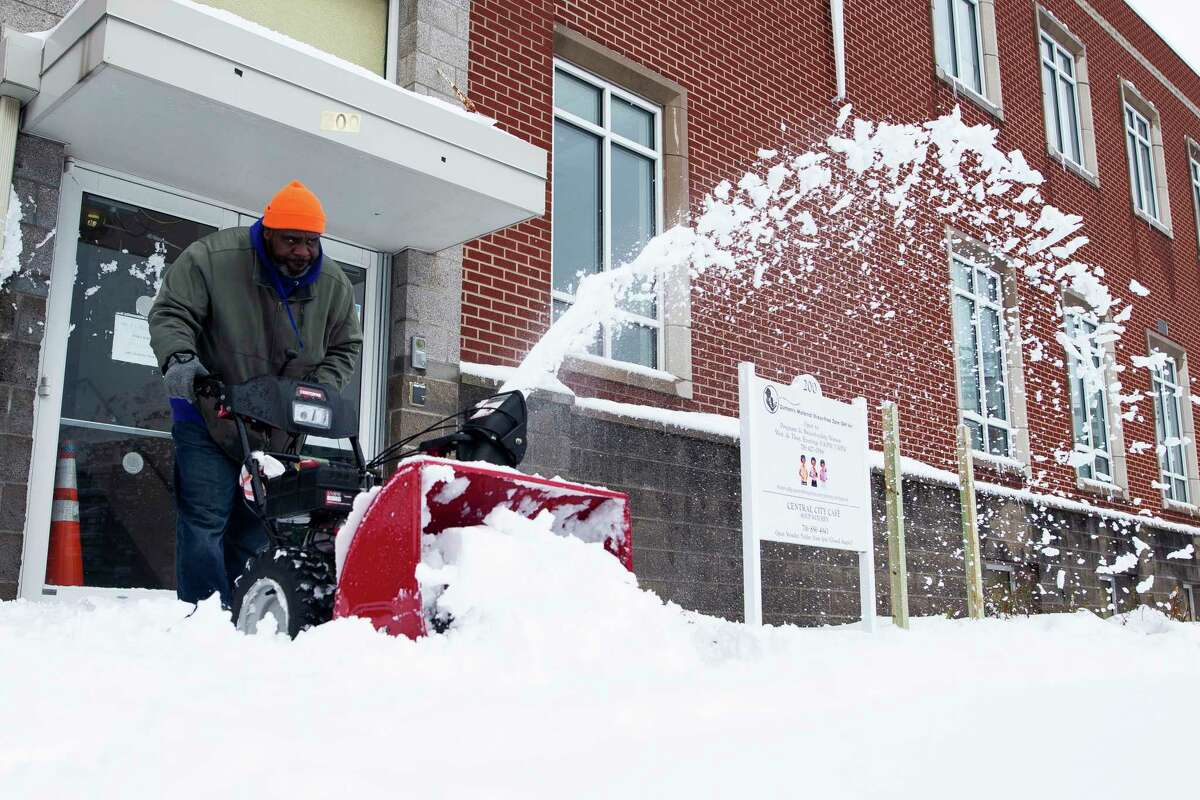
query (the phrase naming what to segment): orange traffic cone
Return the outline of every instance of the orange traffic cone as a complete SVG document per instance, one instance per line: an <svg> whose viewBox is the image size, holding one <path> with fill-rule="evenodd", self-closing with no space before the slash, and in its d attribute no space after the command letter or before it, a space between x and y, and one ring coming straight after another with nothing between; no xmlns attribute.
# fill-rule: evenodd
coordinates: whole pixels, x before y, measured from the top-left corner
<svg viewBox="0 0 1200 800"><path fill-rule="evenodd" d="M80 532L80 519L76 472L76 447L74 441L64 440L60 448L55 481L46 576L47 584L59 586L74 586L83 585L83 571Z"/></svg>

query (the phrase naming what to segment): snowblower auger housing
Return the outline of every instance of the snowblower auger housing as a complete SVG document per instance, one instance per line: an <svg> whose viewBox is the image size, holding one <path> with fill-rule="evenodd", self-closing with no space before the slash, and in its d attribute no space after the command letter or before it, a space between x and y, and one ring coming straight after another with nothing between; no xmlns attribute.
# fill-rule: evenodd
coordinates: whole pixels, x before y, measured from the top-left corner
<svg viewBox="0 0 1200 800"><path fill-rule="evenodd" d="M359 493L380 485L379 466L402 456L403 439L366 463L357 439L358 423L355 408L332 387L268 375L234 387L207 378L196 386L199 394L215 397L223 416L233 418L242 448L245 500L267 528L270 546L249 560L233 585L234 624L249 634L273 618L268 628L293 636L332 617L362 616L390 634L417 637L428 632L416 570L421 558L421 535L480 524L498 506L533 519L545 509L553 515L555 532L601 543L632 570L632 547L628 496L618 492L522 474L512 468L525 456L526 405L521 393L501 393L455 416L466 417L455 433L425 442L420 447L480 460L458 461L425 454L406 458L374 497L354 531L343 529ZM297 455L295 438L285 452L252 453L249 430L280 431L293 435L312 434L351 442L346 456L325 461ZM346 554L338 571L337 554Z"/></svg>
<svg viewBox="0 0 1200 800"><path fill-rule="evenodd" d="M535 476L481 462L467 463L421 455L404 461L371 503L349 544L339 575L334 605L334 617L357 616L369 618L377 628L389 633L415 638L427 633L416 569L421 560L421 534L437 534L447 529L481 524L492 510L501 506L531 519L545 509L554 516L554 532L600 543L632 571L632 538L628 497L621 492Z"/></svg>

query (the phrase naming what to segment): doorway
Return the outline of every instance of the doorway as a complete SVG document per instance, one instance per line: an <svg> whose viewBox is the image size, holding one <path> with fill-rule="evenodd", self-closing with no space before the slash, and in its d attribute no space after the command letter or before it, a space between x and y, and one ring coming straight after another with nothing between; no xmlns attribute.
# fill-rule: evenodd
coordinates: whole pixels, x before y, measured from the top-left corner
<svg viewBox="0 0 1200 800"><path fill-rule="evenodd" d="M30 489L20 593L24 597L173 591L175 528L171 416L159 370L149 346L148 314L163 272L191 242L219 229L253 223L255 216L101 170L72 164L64 176L58 230L79 236L60 235L51 282L36 415ZM363 358L349 391L359 404L361 441L368 455L377 449L380 431L378 404L382 360L383 260L380 254L323 236L324 253L339 262L354 286L356 306L364 329ZM62 505L55 501L56 483L69 484L72 470L77 494L83 586L59 586L61 573L48 566L52 519ZM338 446L334 441L313 440L310 452L318 454Z"/></svg>

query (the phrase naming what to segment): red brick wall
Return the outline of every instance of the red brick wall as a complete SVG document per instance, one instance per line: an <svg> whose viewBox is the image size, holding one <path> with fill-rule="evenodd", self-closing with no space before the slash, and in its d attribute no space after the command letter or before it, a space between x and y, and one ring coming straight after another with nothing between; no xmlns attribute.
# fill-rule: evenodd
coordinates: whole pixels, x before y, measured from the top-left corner
<svg viewBox="0 0 1200 800"><path fill-rule="evenodd" d="M476 0L472 5L470 95L503 129L551 149L553 28L560 23L684 85L688 91L690 180L693 204L722 179L738 180L762 146L803 151L830 135L837 113L827 3L822 0ZM736 362L750 358L766 373L787 380L801 372L815 373L830 396L896 400L902 405L905 453L936 465L951 465L956 408L946 264L934 213L917 214L929 237L898 266L898 246L908 236L886 232L865 252L828 252L798 284L782 282L746 297L707 276L693 287L693 345L695 400L688 403L602 381L568 378L568 383L590 395L736 415ZM962 100L964 118L1000 127L1000 147L1019 150L1048 178L1041 191L1047 202L1084 216L1090 244L1076 256L1104 268L1109 288L1125 299L1133 276L1153 293L1140 299L1118 352L1120 364L1146 351L1145 332L1161 319L1169 322L1171 338L1199 359L1200 266L1184 135L1200 139L1200 121L1071 0L1047 0L1044 4L1086 44L1097 138L1099 188L1062 169L1046 152L1034 6L1024 0L996 0L1004 122ZM463 359L513 365L549 325L550 215L475 242L467 248L463 305ZM870 119L912 122L947 113L957 101L947 85L935 78L928 0L848 4L846 24L849 97L858 113ZM1045 360L1024 365L1032 449L1048 489L1074 493L1074 471L1054 463L1053 452L1070 445L1070 408L1053 299L1019 280L1021 325L1047 343ZM1174 239L1153 230L1131 214L1120 102L1119 76L1130 80L1158 107L1163 125ZM1189 96L1200 102L1200 80L1119 0L1093 0L1093 4ZM1143 507L1160 512L1155 455L1129 455L1130 488ZM1137 419L1123 424L1126 443L1154 441L1153 403L1142 401ZM1130 368L1122 376L1126 391L1150 389L1148 373ZM894 309L890 321L871 318Z"/></svg>

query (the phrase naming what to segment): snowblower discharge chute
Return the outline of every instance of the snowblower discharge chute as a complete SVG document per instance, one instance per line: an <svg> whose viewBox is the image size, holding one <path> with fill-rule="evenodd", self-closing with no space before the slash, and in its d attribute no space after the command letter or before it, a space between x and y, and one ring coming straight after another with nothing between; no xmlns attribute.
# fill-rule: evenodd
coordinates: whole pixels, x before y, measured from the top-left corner
<svg viewBox="0 0 1200 800"><path fill-rule="evenodd" d="M278 377L261 377L239 386L226 386L208 378L196 386L200 395L214 397L223 416L233 419L242 445L246 502L267 528L269 546L248 561L233 585L233 621L243 632L285 632L291 636L334 617L361 616L391 634L419 637L447 622L426 618L416 573L421 557L421 536L481 524L495 508L505 508L531 519L546 511L552 515L554 532L601 544L632 571L632 540L628 498L624 493L517 472L527 446L525 397L517 391L495 395L387 448L369 462L364 459L357 437L357 414L333 387ZM302 454L299 446L305 433L349 440L346 456L318 459ZM280 452L253 452L250 432L290 434L289 445ZM420 436L453 426L451 433L420 443L419 454L404 458L404 448ZM400 462L385 484L379 476L384 465Z"/></svg>

